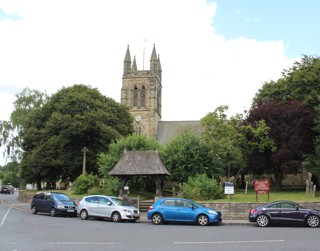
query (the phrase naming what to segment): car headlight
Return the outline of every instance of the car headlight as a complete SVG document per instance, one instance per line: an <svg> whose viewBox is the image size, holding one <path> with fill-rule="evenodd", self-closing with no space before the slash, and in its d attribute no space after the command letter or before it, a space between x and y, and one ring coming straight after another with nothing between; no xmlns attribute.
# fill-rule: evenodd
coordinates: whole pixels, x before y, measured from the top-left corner
<svg viewBox="0 0 320 251"><path fill-rule="evenodd" d="M214 215L218 214L217 213L216 211L212 210L208 210L208 213Z"/></svg>
<svg viewBox="0 0 320 251"><path fill-rule="evenodd" d="M124 212L128 213L132 213L132 211L127 209L123 209Z"/></svg>
<svg viewBox="0 0 320 251"><path fill-rule="evenodd" d="M57 208L59 209L63 209L65 207L62 205L58 205Z"/></svg>

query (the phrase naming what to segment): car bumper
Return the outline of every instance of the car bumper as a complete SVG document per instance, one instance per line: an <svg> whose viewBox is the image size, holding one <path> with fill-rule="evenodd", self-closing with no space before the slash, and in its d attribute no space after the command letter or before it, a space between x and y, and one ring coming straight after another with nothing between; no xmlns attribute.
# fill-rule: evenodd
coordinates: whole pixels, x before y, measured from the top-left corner
<svg viewBox="0 0 320 251"><path fill-rule="evenodd" d="M71 216L77 215L77 209L63 209L55 208L56 214L65 215L73 215Z"/></svg>
<svg viewBox="0 0 320 251"><path fill-rule="evenodd" d="M140 218L140 214L132 214L124 212L122 212L121 215L121 219L126 220L133 220L131 221L139 220Z"/></svg>

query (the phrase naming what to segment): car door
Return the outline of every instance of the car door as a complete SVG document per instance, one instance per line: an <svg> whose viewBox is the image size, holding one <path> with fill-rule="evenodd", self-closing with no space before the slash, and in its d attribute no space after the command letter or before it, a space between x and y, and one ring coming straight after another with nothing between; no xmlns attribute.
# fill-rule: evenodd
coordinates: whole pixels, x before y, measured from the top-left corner
<svg viewBox="0 0 320 251"><path fill-rule="evenodd" d="M280 214L280 218L281 222L293 223L298 222L303 222L304 220L304 212L301 208L299 211L299 205L289 202L283 202L281 203Z"/></svg>
<svg viewBox="0 0 320 251"><path fill-rule="evenodd" d="M108 198L104 197L99 197L99 206L97 210L99 215L105 217L110 218L113 210L114 209L114 205L113 204Z"/></svg>
<svg viewBox="0 0 320 251"><path fill-rule="evenodd" d="M178 208L176 206L176 199L165 199L158 208L159 212L161 213L165 221L176 221L176 217Z"/></svg>
<svg viewBox="0 0 320 251"><path fill-rule="evenodd" d="M35 204L34 202L37 211L42 212L44 212L44 205L45 193L39 193L39 194L35 200Z"/></svg>
<svg viewBox="0 0 320 251"><path fill-rule="evenodd" d="M100 215L99 214L99 197L97 196L91 196L93 197L86 198L86 207L88 211L89 215L96 216Z"/></svg>
<svg viewBox="0 0 320 251"><path fill-rule="evenodd" d="M184 200L179 200L179 198L176 202L176 208L175 217L177 221L181 221L192 222L195 220L195 214L194 212L192 203L189 202Z"/></svg>
<svg viewBox="0 0 320 251"><path fill-rule="evenodd" d="M45 194L45 196L43 200L41 201L42 207L42 211L47 213L51 211L50 210L52 207L54 198L53 198L52 194Z"/></svg>

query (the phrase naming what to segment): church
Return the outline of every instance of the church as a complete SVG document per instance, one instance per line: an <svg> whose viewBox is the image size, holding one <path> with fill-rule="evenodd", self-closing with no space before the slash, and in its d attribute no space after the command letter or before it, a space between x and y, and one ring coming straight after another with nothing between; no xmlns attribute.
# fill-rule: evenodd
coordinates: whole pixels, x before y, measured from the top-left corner
<svg viewBox="0 0 320 251"><path fill-rule="evenodd" d="M172 138L187 130L195 132L202 132L204 128L200 125L200 121L162 121L162 69L159 54L157 56L155 44L153 47L150 60L150 70L138 70L135 56L132 62L129 46L128 46L125 55L122 81L121 96L121 103L129 107L130 112L134 119L134 127L137 134L143 134L156 139L162 144L169 143ZM163 104L166 105L173 105L178 100L174 100L171 104Z"/></svg>

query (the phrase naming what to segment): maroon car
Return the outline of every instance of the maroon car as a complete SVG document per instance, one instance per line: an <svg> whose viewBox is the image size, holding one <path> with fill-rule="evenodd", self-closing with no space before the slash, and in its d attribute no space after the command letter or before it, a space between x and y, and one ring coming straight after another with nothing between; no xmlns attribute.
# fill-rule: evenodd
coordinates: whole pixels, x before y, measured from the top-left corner
<svg viewBox="0 0 320 251"><path fill-rule="evenodd" d="M276 201L266 204L262 205L250 210L249 215L249 221L257 224L258 226L265 227L271 224L303 224L310 227L318 227L320 223L320 210L307 209L294 202L290 201Z"/></svg>

